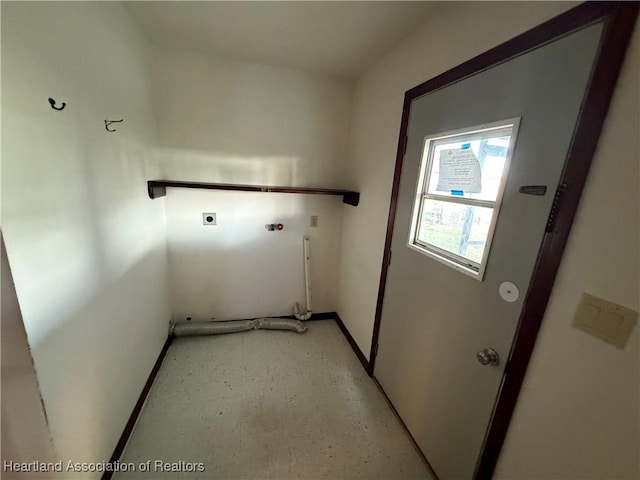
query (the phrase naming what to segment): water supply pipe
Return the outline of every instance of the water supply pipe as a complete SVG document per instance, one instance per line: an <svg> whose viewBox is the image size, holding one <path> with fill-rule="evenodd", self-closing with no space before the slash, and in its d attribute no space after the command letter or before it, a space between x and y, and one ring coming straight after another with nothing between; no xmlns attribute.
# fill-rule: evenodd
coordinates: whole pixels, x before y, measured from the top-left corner
<svg viewBox="0 0 640 480"><path fill-rule="evenodd" d="M310 268L310 260L309 237L310 236L306 235L303 238L304 269L305 277L305 290L307 306L307 310L306 314L302 314L301 315L298 302L294 303L294 315L299 321L308 320L312 316L311 297Z"/></svg>

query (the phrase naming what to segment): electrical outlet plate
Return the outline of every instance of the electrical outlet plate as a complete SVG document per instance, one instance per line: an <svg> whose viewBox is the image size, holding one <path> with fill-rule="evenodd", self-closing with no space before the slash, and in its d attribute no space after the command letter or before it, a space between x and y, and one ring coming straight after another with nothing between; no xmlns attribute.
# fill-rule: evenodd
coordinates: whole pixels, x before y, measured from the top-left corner
<svg viewBox="0 0 640 480"><path fill-rule="evenodd" d="M583 293L583 295L575 315L573 325L574 327L591 335L620 349L624 349L627 343L632 331L638 320L638 313L632 310L586 293Z"/></svg>
<svg viewBox="0 0 640 480"><path fill-rule="evenodd" d="M206 213L206 212L202 214L203 220L203 225L217 225L217 222L216 213Z"/></svg>
<svg viewBox="0 0 640 480"><path fill-rule="evenodd" d="M311 215L310 218L310 227L315 228L319 227L318 226L318 216L316 215Z"/></svg>

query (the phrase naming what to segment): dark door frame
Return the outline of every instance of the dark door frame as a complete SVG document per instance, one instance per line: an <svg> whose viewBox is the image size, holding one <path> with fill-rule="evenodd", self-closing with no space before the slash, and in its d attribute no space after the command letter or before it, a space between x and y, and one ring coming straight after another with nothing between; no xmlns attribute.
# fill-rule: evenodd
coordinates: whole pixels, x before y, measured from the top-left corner
<svg viewBox="0 0 640 480"><path fill-rule="evenodd" d="M400 180L405 149L409 116L412 100L507 61L595 22L604 21L604 29L594 67L586 92L558 187L557 198L549 218L549 224L540 249L529 289L526 295L511 353L506 366L502 384L473 478L486 480L492 477L516 403L547 305L598 141L634 27L639 7L639 2L586 2L468 61L409 90L405 93L385 242L368 371L373 377L389 262Z"/></svg>

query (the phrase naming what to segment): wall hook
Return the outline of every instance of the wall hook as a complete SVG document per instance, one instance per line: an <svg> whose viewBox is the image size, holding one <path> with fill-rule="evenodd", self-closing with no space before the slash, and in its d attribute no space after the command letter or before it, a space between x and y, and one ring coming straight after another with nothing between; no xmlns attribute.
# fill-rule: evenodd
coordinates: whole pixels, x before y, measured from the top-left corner
<svg viewBox="0 0 640 480"><path fill-rule="evenodd" d="M105 127L107 131L112 132L116 132L116 130L114 129L110 129L109 126L113 123L118 123L123 122L123 119L119 120L112 121L106 120L105 121Z"/></svg>
<svg viewBox="0 0 640 480"><path fill-rule="evenodd" d="M63 110L65 108L66 104L65 102L62 103L60 107L56 107L56 101L52 98L48 98L48 100L52 108L59 111Z"/></svg>

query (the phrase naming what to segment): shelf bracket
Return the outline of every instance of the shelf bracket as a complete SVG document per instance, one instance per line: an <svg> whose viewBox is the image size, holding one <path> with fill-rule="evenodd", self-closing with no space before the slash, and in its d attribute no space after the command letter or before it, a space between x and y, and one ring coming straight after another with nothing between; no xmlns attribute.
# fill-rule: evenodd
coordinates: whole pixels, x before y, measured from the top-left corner
<svg viewBox="0 0 640 480"><path fill-rule="evenodd" d="M359 192L348 192L343 195L343 203L353 206L358 206L359 202L359 198L360 196Z"/></svg>
<svg viewBox="0 0 640 480"><path fill-rule="evenodd" d="M151 199L159 198L165 196L166 196L166 186L162 185L160 185L152 181L148 181L148 194Z"/></svg>

